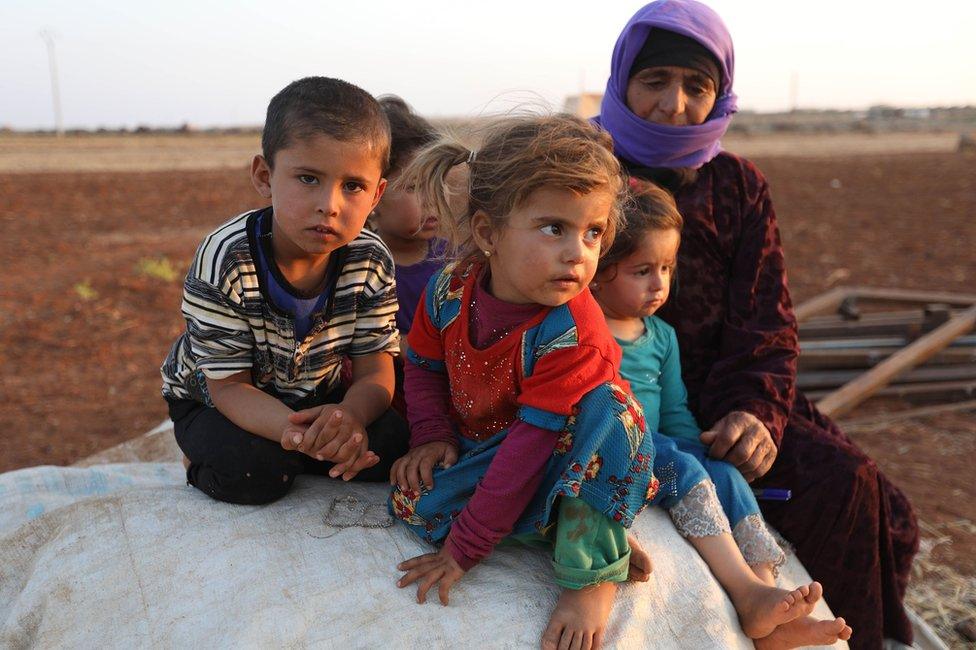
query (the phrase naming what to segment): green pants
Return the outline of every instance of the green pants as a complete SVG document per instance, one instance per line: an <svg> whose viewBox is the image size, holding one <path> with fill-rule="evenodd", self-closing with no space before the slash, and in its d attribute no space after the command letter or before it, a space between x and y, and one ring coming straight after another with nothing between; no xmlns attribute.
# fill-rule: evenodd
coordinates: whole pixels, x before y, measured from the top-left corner
<svg viewBox="0 0 976 650"><path fill-rule="evenodd" d="M551 551L556 583L564 588L577 589L604 582L621 582L627 579L631 551L627 540L625 528L591 507L582 498L560 497L556 524L548 529L545 534L531 533L510 536L501 542L506 545L514 543Z"/></svg>

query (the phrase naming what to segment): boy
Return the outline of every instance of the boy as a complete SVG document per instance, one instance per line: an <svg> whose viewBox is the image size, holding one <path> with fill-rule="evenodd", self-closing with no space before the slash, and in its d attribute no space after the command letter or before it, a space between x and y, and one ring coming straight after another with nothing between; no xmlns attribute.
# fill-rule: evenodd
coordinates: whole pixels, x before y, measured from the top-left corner
<svg viewBox="0 0 976 650"><path fill-rule="evenodd" d="M391 463L407 451L407 425L389 409L394 382L392 356L398 353L394 272L390 254L379 238L362 227L386 188L382 173L389 159L389 127L375 99L357 87L336 79L310 77L292 83L270 101L262 138L262 152L251 164L252 184L271 206L237 216L207 236L198 249L185 282L182 309L187 325L162 366L163 388L178 443L186 457L188 483L220 501L249 504L269 503L287 494L297 473L312 473L380 481L388 477ZM352 359L352 383L344 390L340 383L341 358L347 354Z"/></svg>

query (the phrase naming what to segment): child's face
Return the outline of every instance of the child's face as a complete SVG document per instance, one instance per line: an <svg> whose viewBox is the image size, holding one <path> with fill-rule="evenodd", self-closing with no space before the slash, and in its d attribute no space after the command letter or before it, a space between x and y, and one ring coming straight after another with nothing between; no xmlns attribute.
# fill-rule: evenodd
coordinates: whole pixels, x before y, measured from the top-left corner
<svg viewBox="0 0 976 650"><path fill-rule="evenodd" d="M680 237L676 229L648 231L632 254L596 278L592 288L594 294L607 317L620 320L640 318L654 314L667 301L674 272ZM605 273L610 279L605 281L601 278Z"/></svg>
<svg viewBox="0 0 976 650"><path fill-rule="evenodd" d="M273 171L262 156L256 156L252 164L252 182L261 195L271 199L274 215L272 242L278 261L322 257L341 247L356 237L362 229L367 217L382 196L386 183L381 177L381 164L375 152L366 144L357 141L343 142L324 134L301 139L275 153Z"/></svg>
<svg viewBox="0 0 976 650"><path fill-rule="evenodd" d="M535 191L506 217L505 224L497 230L492 230L485 215L476 215L474 226L476 239L484 250L490 250L491 290L497 298L514 303L536 303L549 306L556 306L566 303L585 289L595 273L603 234L606 229L613 198L609 193L596 191L581 196L568 189L543 187Z"/></svg>
<svg viewBox="0 0 976 650"><path fill-rule="evenodd" d="M438 233L438 218L431 214L424 214L418 197L411 188L394 187L389 188L384 194L376 208L372 219L377 231L382 237L406 240L429 240ZM388 180L392 185L399 176L399 172L389 175ZM410 160L406 160L404 167L409 164Z"/></svg>

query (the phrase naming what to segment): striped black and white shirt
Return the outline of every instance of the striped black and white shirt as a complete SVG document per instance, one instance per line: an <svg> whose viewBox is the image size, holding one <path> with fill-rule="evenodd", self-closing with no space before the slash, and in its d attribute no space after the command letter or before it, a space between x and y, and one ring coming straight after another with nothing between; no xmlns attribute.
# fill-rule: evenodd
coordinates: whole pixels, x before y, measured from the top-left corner
<svg viewBox="0 0 976 650"><path fill-rule="evenodd" d="M341 256L328 299L319 312L313 314L311 330L303 340L296 340L293 317L277 308L271 299L259 263L258 247L269 232L260 232L262 220L270 227L271 219L259 219L267 208L238 215L209 234L198 248L184 283L182 311L186 320L186 331L175 341L161 369L164 396L177 399L191 399L213 406L204 378L219 379L250 369L254 385L291 406L317 389L327 392L338 385L342 357L367 355L378 352L399 353L399 339L394 317L397 310L393 262L390 252L377 235L365 230L349 243L331 254Z"/></svg>

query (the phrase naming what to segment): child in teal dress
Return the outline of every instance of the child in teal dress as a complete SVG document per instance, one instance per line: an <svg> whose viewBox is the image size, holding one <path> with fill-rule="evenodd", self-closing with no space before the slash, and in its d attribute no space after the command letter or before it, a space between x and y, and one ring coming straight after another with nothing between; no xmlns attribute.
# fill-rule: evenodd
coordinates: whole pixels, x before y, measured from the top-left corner
<svg viewBox="0 0 976 650"><path fill-rule="evenodd" d="M687 392L682 380L677 340L674 329L654 314L667 300L672 282L682 225L682 219L670 194L651 185L632 198L624 212L625 222L609 251L601 258L597 273L590 287L623 354L621 372L643 408L648 431L655 439L655 473L662 473L661 462L673 462L680 472L689 473L692 466L702 466L714 485L719 500L731 526L732 535L744 559L758 578L773 586L777 569L785 560L785 555L766 525L749 484L733 464L708 457L708 448L699 439L701 431L688 406ZM777 644L763 644L759 638L757 647Z"/></svg>

